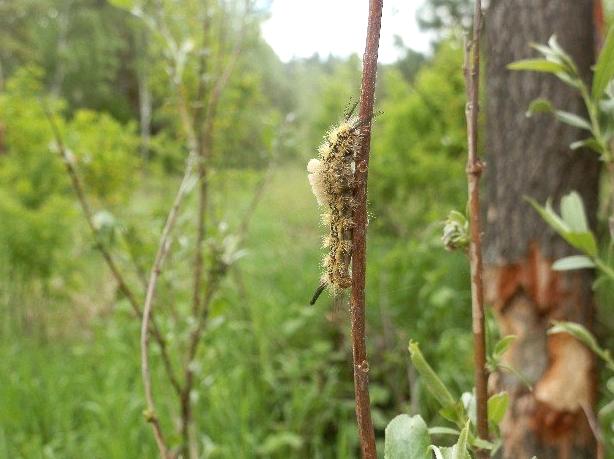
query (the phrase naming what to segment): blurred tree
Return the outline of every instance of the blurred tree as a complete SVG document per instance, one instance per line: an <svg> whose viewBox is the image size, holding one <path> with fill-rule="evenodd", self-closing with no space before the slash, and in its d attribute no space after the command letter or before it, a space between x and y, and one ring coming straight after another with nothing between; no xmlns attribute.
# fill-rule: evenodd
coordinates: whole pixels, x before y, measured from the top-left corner
<svg viewBox="0 0 614 459"><path fill-rule="evenodd" d="M412 49L407 47L400 36L395 36L395 47L401 51L402 53L401 57L393 64L401 73L408 83L413 81L418 71L426 60L425 55Z"/></svg>
<svg viewBox="0 0 614 459"><path fill-rule="evenodd" d="M573 252L564 241L553 233L522 197L527 195L542 203L551 196L557 203L560 196L574 189L581 194L594 224L597 205L599 169L597 157L587 151L570 152L569 144L584 137L581 131L556 121L548 115L539 115L529 121L524 115L532 99L543 97L570 112L583 113L583 103L576 93L553 77L535 73L510 72L506 67L510 62L527 57L530 43L544 43L554 33L576 62L582 75L588 80L593 57L593 0L491 0L487 23L487 161L488 201L485 258L487 273L487 298L493 304L502 333L518 337L506 357L508 364L521 372L533 386L533 391L511 374L496 374L495 385L510 392L511 402L503 427L503 458L595 458L595 441L586 418L595 401L594 361L589 351L568 335L546 335L551 320L569 320L591 326L593 314L592 273L586 271L552 271L552 260Z"/></svg>
<svg viewBox="0 0 614 459"><path fill-rule="evenodd" d="M448 31L452 29L466 29L469 25L471 21L473 1L468 0L428 0L425 4L419 11L417 17L419 26L425 30L433 30L440 33Z"/></svg>

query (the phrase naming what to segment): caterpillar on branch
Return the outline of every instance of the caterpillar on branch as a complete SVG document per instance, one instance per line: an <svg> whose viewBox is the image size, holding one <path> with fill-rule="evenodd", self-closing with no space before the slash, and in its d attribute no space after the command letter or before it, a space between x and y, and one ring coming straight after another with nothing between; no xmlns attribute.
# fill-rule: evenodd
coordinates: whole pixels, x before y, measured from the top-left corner
<svg viewBox="0 0 614 459"><path fill-rule="evenodd" d="M335 294L351 286L350 262L352 255L352 232L354 225L354 183L355 153L359 145L361 121L353 114L357 104L354 104L345 114L341 121L329 129L318 149L318 158L311 159L307 164L308 178L317 201L322 210L321 218L324 226L328 228L328 232L323 238L323 247L329 250L322 260L324 272L320 280L320 284L309 304L314 304L323 290L327 288Z"/></svg>

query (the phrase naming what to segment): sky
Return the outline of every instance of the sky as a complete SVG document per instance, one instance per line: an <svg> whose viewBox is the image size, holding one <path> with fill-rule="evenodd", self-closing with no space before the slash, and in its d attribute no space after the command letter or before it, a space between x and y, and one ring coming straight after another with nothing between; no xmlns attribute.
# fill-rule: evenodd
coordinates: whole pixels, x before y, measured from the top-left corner
<svg viewBox="0 0 614 459"><path fill-rule="evenodd" d="M282 60L286 62L295 57L310 57L316 52L323 56L333 55L343 57L356 53L362 57L365 44L368 7L368 0L273 0L270 18L262 25L263 36ZM394 45L394 35L401 36L406 46L422 52L429 51L430 36L419 30L415 18L416 12L422 4L424 0L386 0L384 6L380 47L380 62L391 63L400 55Z"/></svg>

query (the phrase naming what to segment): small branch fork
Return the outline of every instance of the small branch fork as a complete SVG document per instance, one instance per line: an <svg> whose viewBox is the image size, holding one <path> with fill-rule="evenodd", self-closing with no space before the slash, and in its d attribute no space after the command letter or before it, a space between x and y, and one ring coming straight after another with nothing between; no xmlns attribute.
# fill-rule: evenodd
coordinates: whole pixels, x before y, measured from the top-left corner
<svg viewBox="0 0 614 459"><path fill-rule="evenodd" d="M484 306L483 269L481 242L481 232L479 182L484 166L478 156L479 79L480 75L480 36L482 28L482 13L481 0L475 0L472 38L466 43L464 68L466 89L468 103L466 109L468 144L468 154L467 171L469 202L470 234L470 241L469 252L471 276L472 310L472 329L474 340L474 352L477 430L479 437L485 440L489 439L487 404L488 397L487 390L486 348ZM485 450L478 450L478 458L485 458L490 457Z"/></svg>
<svg viewBox="0 0 614 459"><path fill-rule="evenodd" d="M351 308L350 307L356 413L359 435L363 459L377 459L374 429L371 416L368 383L369 366L367 356L365 334L365 285L366 263L366 233L368 220L367 211L367 185L372 121L374 104L379 42L383 4L383 0L370 0L366 45L364 54L359 117L362 123L361 142L356 155L355 187L354 194L356 205L354 216L352 267Z"/></svg>

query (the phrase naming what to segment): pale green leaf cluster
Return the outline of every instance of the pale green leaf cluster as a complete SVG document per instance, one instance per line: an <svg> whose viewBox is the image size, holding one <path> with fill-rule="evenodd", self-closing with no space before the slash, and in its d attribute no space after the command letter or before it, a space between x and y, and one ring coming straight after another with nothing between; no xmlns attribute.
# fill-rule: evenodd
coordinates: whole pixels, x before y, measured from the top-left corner
<svg viewBox="0 0 614 459"><path fill-rule="evenodd" d="M433 396L440 406L440 416L455 424L456 428L438 426L429 428L420 416L411 417L407 415L399 415L391 421L386 429L385 458L390 459L415 459L430 458L433 453L436 458L451 459L466 459L472 457L470 452L476 448L488 450L494 453L499 448L499 440L492 443L478 437L475 432L475 396L471 393L464 393L460 400L454 397L452 393L426 360L416 342L410 340L409 349L411 360L428 392ZM509 403L509 396L505 393L499 393L490 397L488 401L488 420L492 432L498 433L498 424L502 421ZM431 435L441 436L450 435L457 438L456 444L448 447L435 445L431 440ZM498 350L504 353L503 344Z"/></svg>
<svg viewBox="0 0 614 459"><path fill-rule="evenodd" d="M561 199L560 215L553 209L551 201L547 201L543 207L533 199L527 198L530 203L547 223L552 228L566 241L573 247L579 250L583 254L570 256L557 260L552 267L557 270L572 270L590 268L596 268L614 280L614 271L599 255L596 238L588 225L586 214L582 200L578 193L572 192Z"/></svg>
<svg viewBox="0 0 614 459"><path fill-rule="evenodd" d="M588 113L588 119L577 114L554 108L549 100L541 99L534 100L530 105L526 115L531 116L537 113L551 113L561 122L576 128L590 132L591 137L571 144L571 149L588 148L598 153L606 161L612 161L612 152L609 145L614 135L612 123L612 111L614 107L614 93L612 89L612 82L614 78L614 29L610 29L594 70L592 91L589 89L581 77L573 60L561 47L558 43L555 36L551 37L547 45L534 44L531 46L541 54L540 58L527 59L514 62L508 65L509 70L524 71L529 71L552 74L570 86L576 89L581 94Z"/></svg>

